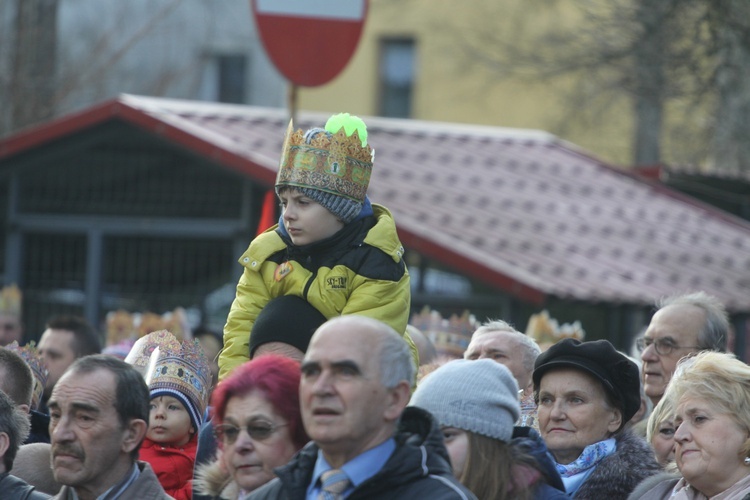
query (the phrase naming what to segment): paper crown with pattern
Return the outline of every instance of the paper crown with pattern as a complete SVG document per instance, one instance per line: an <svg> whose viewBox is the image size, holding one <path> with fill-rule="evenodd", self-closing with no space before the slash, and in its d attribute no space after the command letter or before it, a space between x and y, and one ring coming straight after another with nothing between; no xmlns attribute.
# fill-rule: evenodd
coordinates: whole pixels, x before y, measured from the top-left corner
<svg viewBox="0 0 750 500"><path fill-rule="evenodd" d="M558 324L557 320L551 318L547 310L543 311L530 317L525 333L536 341L543 350L559 341L567 338L571 338L583 341L585 338L585 332L580 322L576 321L572 323Z"/></svg>
<svg viewBox="0 0 750 500"><path fill-rule="evenodd" d="M280 164L275 187L285 186L314 189L362 203L364 202L372 171L374 152L367 143L366 128L361 119L341 113L330 118L325 129L312 129L306 133L301 130L294 131L292 121L290 121L283 144Z"/></svg>
<svg viewBox="0 0 750 500"><path fill-rule="evenodd" d="M169 330L178 341L192 338L192 333L186 313L183 308L179 307L162 315L148 311L141 313L130 313L123 310L111 311L106 315L107 333L106 346L121 346L129 343L133 344L136 340L145 336L152 332L163 330Z"/></svg>
<svg viewBox="0 0 750 500"><path fill-rule="evenodd" d="M122 310L108 312L106 316L106 345L116 345L128 341L134 341L136 337L135 328L135 321L133 315L126 311Z"/></svg>
<svg viewBox="0 0 750 500"><path fill-rule="evenodd" d="M30 367L33 378L33 387L32 394L31 409L36 410L39 408L44 390L48 377L48 371L38 351L34 342L31 342L25 346L21 347L16 340L4 347L18 354L26 363Z"/></svg>
<svg viewBox="0 0 750 500"><path fill-rule="evenodd" d="M459 316L455 314L446 319L437 310L431 310L429 306L425 306L418 314L414 313L409 321L411 325L423 332L425 336L433 342L438 355L450 358L461 358L471 339L471 335L479 325L475 317L466 310Z"/></svg>
<svg viewBox="0 0 750 500"><path fill-rule="evenodd" d="M137 329L139 338L156 331L166 330L166 322L161 315L148 311L141 314ZM171 331L172 335L174 335Z"/></svg>
<svg viewBox="0 0 750 500"><path fill-rule="evenodd" d="M137 340L126 357L125 362L130 364L146 378L149 366L156 359L154 353L158 356L159 350L165 350L178 351L180 348L180 343L171 332L164 330L158 330L150 333Z"/></svg>
<svg viewBox="0 0 750 500"><path fill-rule="evenodd" d="M22 294L19 288L14 284L2 288L0 291L0 314L3 314L20 318L22 310Z"/></svg>
<svg viewBox="0 0 750 500"><path fill-rule="evenodd" d="M202 348L197 340L184 341L176 349L172 346L165 347L159 350L156 361L150 365L146 378L151 398L162 396L172 396L181 401L190 415L196 433L203 421L203 417L208 401L211 378L210 366Z"/></svg>

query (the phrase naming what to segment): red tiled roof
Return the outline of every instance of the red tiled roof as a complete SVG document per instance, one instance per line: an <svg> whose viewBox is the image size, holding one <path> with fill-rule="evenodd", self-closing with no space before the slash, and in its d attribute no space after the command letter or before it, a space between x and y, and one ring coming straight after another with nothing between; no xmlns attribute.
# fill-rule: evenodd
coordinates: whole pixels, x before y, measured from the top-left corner
<svg viewBox="0 0 750 500"><path fill-rule="evenodd" d="M591 302L649 304L662 295L702 289L720 298L732 312L750 312L750 224L660 185L610 167L552 135L537 131L366 117L370 143L377 153L369 192L370 198L391 208L405 246L436 259L457 272L476 278L533 303L541 304L547 296ZM0 159L33 146L116 117L145 128L241 172L270 187L274 181L283 134L288 120L284 110L149 98L124 95L118 99L0 141ZM327 115L302 113L296 126L303 128L324 123Z"/></svg>

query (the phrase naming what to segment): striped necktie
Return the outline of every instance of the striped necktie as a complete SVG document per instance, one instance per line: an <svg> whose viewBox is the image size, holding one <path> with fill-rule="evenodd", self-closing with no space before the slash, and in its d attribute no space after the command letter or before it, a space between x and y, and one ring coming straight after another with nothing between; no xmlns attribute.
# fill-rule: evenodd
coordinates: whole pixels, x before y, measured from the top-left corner
<svg viewBox="0 0 750 500"><path fill-rule="evenodd" d="M341 500L343 497L342 492L346 490L350 485L350 481L345 472L337 469L333 469L325 472L321 475L321 482L322 490L318 496L318 500Z"/></svg>

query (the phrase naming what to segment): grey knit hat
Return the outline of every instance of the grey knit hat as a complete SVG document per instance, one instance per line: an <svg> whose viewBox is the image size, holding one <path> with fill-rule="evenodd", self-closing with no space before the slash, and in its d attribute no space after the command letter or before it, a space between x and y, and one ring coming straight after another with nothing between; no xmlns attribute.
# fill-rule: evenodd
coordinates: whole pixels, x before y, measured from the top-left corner
<svg viewBox="0 0 750 500"><path fill-rule="evenodd" d="M506 442L510 441L515 423L520 415L520 408L517 382L505 366L489 359L480 360L458 360L450 361L422 379L412 397L409 404L427 410L435 417L440 425L453 427Z"/></svg>
<svg viewBox="0 0 750 500"><path fill-rule="evenodd" d="M346 224L353 221L359 214L363 208L363 203L327 192L311 188L296 188L302 193L309 198L317 202Z"/></svg>

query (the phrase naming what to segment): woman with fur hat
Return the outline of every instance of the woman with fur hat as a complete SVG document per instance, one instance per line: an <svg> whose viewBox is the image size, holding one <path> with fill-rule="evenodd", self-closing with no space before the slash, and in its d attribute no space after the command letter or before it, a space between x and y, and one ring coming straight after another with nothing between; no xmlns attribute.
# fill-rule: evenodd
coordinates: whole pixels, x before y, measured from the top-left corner
<svg viewBox="0 0 750 500"><path fill-rule="evenodd" d="M244 269L224 329L224 347L219 358L220 380L248 358L250 332L260 312L272 299L283 296L300 296L328 319L344 314L358 314L381 320L409 339L405 331L408 319L410 299L409 276L403 259L404 249L399 240L393 218L385 207L370 203L366 195L372 169L374 152L367 142L367 127L359 118L340 113L330 118L325 127L295 132L290 123L284 142L275 189L281 203L282 213L278 224L256 237L239 260ZM293 345L300 360L307 346ZM416 349L409 340L416 360Z"/></svg>
<svg viewBox="0 0 750 500"><path fill-rule="evenodd" d="M619 352L606 340L583 342L572 339L565 339L555 344L537 358L532 376L538 407L538 417L540 433L555 460L567 493L571 498L590 499L625 499L643 479L659 472L660 468L651 449L646 442L622 429L640 408L640 387L639 370L635 363Z"/></svg>
<svg viewBox="0 0 750 500"><path fill-rule="evenodd" d="M521 499L550 500L567 498L560 478L544 445L535 431L528 427L513 427L520 414L519 390L515 379L506 367L489 359L476 360L456 360L446 363L424 377L413 394L410 404L429 411L441 426L454 475L479 498L500 500L509 499Z"/></svg>

